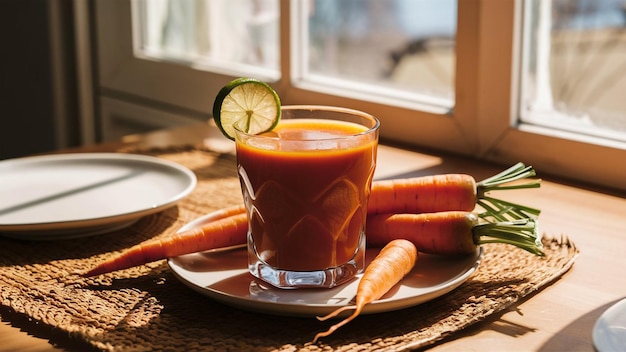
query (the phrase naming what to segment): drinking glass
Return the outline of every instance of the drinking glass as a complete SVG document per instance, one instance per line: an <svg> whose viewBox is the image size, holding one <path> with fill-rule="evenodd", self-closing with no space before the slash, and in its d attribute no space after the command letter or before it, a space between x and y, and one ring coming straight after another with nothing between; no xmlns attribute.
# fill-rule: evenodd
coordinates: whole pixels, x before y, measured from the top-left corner
<svg viewBox="0 0 626 352"><path fill-rule="evenodd" d="M348 281L364 269L365 227L368 200L376 162L379 122L375 117L360 111L337 107L317 106L283 106L281 121L271 132L257 135L236 131L237 168L249 221L248 245L249 271L256 277L278 288L296 288L309 287L330 288Z"/></svg>

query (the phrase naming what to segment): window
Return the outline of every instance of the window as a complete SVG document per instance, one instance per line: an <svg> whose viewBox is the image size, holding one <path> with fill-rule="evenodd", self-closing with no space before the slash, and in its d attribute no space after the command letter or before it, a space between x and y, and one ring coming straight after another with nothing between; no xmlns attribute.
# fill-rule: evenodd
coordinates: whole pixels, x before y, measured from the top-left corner
<svg viewBox="0 0 626 352"><path fill-rule="evenodd" d="M626 90L626 2L621 0L595 1L544 1L534 0L529 2L526 11L525 32L527 36L525 48L526 58L524 66L523 81L522 121L533 124L595 137L600 144L612 141L626 141L626 105L622 99Z"/></svg>
<svg viewBox="0 0 626 352"><path fill-rule="evenodd" d="M284 104L310 104L339 105L363 110L378 116L382 123L381 138L385 141L444 151L505 164L523 161L543 172L625 190L626 158L625 130L615 127L626 111L626 100L605 104L605 95L620 93L622 50L621 17L614 15L624 1L544 0L481 0L469 1L435 0L147 0L123 1L95 0L101 104L111 112L110 100L123 100L130 104L144 105L194 119L208 119L216 91L235 76L252 76L268 81L277 90ZM605 48L614 44L612 51L603 53L614 63L602 65L607 74L603 82L597 66L571 65L567 73L562 73L564 47L571 52L588 47L590 43ZM613 8L599 27L578 19L605 11L603 6ZM580 90L569 90L569 101L558 80L578 75L574 81ZM576 38L587 40L573 46L563 33L573 33ZM561 13L576 9L566 25ZM587 88L588 99L576 98ZM591 12L583 4L599 4Z"/></svg>
<svg viewBox="0 0 626 352"><path fill-rule="evenodd" d="M325 83L342 88L344 96L359 92L372 93L369 99L376 99L382 96L389 100L396 100L395 104L407 103L420 103L449 110L454 106L454 68L455 60L454 43L456 32L456 0L375 0L359 1L311 0L295 4L292 19L295 23L294 30L296 41L292 41L297 51L291 58L297 68L296 76L305 81Z"/></svg>
<svg viewBox="0 0 626 352"><path fill-rule="evenodd" d="M456 0L305 0L293 3L292 15L296 52L290 60L297 69L297 75L306 81L328 82L336 86L349 87L348 91L376 92L391 97L403 97L406 103L419 102L449 110L454 105L454 41L456 30ZM148 59L168 61L202 70L239 75L259 74L273 81L280 80L279 31L280 8L278 0L169 0L163 1L137 0L133 2L134 55Z"/></svg>
<svg viewBox="0 0 626 352"><path fill-rule="evenodd" d="M133 21L135 41L134 52L136 56L175 62L201 69L208 70L244 72L262 69L266 71L267 75L279 78L279 0L199 0L195 1L183 0L156 1L152 0L138 0L133 3Z"/></svg>

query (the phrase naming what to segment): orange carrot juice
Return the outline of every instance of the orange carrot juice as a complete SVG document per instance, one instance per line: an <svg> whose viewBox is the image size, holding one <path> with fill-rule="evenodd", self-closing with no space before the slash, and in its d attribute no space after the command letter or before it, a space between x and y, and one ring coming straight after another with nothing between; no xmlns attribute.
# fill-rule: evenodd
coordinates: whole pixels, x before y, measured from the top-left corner
<svg viewBox="0 0 626 352"><path fill-rule="evenodd" d="M369 193L375 166L377 139L367 133L370 128L357 123L333 120L313 119L283 119L273 131L257 138L253 137L247 140L237 140L238 169L250 221L249 236L249 251L257 258L251 257L252 265L256 260L263 266L278 270L302 272L321 271L339 267L352 261L352 275L362 269L362 260L355 264L355 257L364 247L364 231Z"/></svg>

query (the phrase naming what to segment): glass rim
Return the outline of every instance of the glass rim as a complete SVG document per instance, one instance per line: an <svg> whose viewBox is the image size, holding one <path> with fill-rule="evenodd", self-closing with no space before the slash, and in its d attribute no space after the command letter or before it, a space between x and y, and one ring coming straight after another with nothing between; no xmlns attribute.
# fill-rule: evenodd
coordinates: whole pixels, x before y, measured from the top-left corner
<svg viewBox="0 0 626 352"><path fill-rule="evenodd" d="M283 111L293 111L297 110L308 111L330 111L343 114L356 116L373 121L373 126L367 126L360 124L368 128L365 131L353 134L336 137L309 138L303 138L293 139L269 135L247 133L234 126L236 136L242 135L246 138L256 138L270 140L293 141L299 141L303 142L312 141L322 141L343 140L365 136L372 134L377 132L381 124L379 119L373 115L360 110L342 107L326 105L285 105L281 107L281 115ZM359 124L358 122L353 122L349 121L349 122ZM334 119L326 119L331 121Z"/></svg>

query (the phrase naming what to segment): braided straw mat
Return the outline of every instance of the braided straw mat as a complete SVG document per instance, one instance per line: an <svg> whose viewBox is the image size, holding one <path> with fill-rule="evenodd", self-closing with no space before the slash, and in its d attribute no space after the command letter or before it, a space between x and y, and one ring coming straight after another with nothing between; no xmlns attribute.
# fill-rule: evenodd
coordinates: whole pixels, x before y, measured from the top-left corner
<svg viewBox="0 0 626 352"><path fill-rule="evenodd" d="M555 281L572 267L578 251L568 239L544 239L547 257L539 258L511 246L487 245L478 270L469 280L448 294L421 305L396 311L362 316L316 344L310 343L315 334L328 328L328 322L320 322L313 318L295 318L252 313L218 303L189 289L175 278L164 260L86 280L78 275L110 255L147 239L177 231L184 224L211 211L242 202L235 167L235 158L230 154L219 154L201 147L191 146L165 150L133 151L153 155L180 163L195 172L198 178L198 188L176 206L141 219L130 227L103 235L70 240L34 242L0 238L0 315L27 331L44 328L46 337L64 348L87 350L135 351L160 350L170 351L219 350L307 351L338 350L346 351L422 349L441 341L452 334L503 310Z"/></svg>

